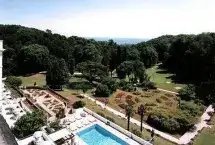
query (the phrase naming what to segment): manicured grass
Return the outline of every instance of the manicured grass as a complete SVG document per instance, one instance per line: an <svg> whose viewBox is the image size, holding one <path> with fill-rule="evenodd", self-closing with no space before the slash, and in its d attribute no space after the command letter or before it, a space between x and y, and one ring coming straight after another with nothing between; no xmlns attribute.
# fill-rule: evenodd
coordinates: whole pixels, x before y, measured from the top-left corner
<svg viewBox="0 0 215 145"><path fill-rule="evenodd" d="M56 91L56 92L65 97L71 96L72 94L76 94L80 93L80 91L68 89L64 88L63 91Z"/></svg>
<svg viewBox="0 0 215 145"><path fill-rule="evenodd" d="M45 75L41 74L37 74L35 75L34 75L26 77L20 76L19 78L23 79L22 80L22 86L33 86L35 81L37 85L42 87L43 86L46 84L46 80Z"/></svg>
<svg viewBox="0 0 215 145"><path fill-rule="evenodd" d="M127 120L126 120L123 118L121 118L117 116L111 112L107 110L103 109L99 106L97 105L93 102L85 98L86 99L81 99L86 102L86 107L91 110L95 112L101 112L107 116L113 118L116 124L120 126L125 129L127 129ZM154 145L174 145L174 144L160 137L156 136L154 141ZM146 140L151 138L150 137L151 133L148 131L144 129L143 128L142 137L142 138ZM140 127L132 123L130 123L130 130L134 129L139 130L140 130Z"/></svg>
<svg viewBox="0 0 215 145"><path fill-rule="evenodd" d="M215 123L215 117L214 115L211 121L211 125L213 125L212 128L207 128L203 129L201 133L197 137L194 141L194 145L215 145L215 125L214 127Z"/></svg>
<svg viewBox="0 0 215 145"><path fill-rule="evenodd" d="M165 72L165 70L161 69L159 69L157 65L153 67L146 70L146 72L150 77L151 81L155 83L158 88L160 88L168 90L177 92L179 90L174 87L182 87L186 86L184 84L180 84L174 83L172 79L171 80L171 76L173 76L173 74Z"/></svg>

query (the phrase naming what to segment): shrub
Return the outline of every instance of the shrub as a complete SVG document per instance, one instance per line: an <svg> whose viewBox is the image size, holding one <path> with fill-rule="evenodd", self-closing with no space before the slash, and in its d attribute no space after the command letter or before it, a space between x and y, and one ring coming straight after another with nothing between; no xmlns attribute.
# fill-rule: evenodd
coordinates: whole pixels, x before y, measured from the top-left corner
<svg viewBox="0 0 215 145"><path fill-rule="evenodd" d="M78 95L75 97L82 99L85 97L82 95Z"/></svg>
<svg viewBox="0 0 215 145"><path fill-rule="evenodd" d="M105 104L108 104L109 102L109 100L105 98L98 98L95 100L97 100Z"/></svg>
<svg viewBox="0 0 215 145"><path fill-rule="evenodd" d="M135 100L136 103L139 103L140 102L139 98L136 97Z"/></svg>
<svg viewBox="0 0 215 145"><path fill-rule="evenodd" d="M127 99L129 100L133 98L133 96L129 95L127 95L126 98Z"/></svg>
<svg viewBox="0 0 215 145"><path fill-rule="evenodd" d="M57 130L61 129L60 122L60 120L55 120L57 121L52 122L49 124L50 128L52 128L56 130Z"/></svg>
<svg viewBox="0 0 215 145"><path fill-rule="evenodd" d="M174 133L181 134L185 132L190 129L190 128L194 126L195 122L194 119L196 119L188 114L183 114L185 113L178 114L178 116L168 115L164 114L160 114L160 112L155 112L157 113L151 114L149 115L146 122L152 126L159 130L164 131L171 133Z"/></svg>
<svg viewBox="0 0 215 145"><path fill-rule="evenodd" d="M141 86L142 86L144 91L148 90L149 89L157 89L156 85L154 85L156 84L150 81L151 80L146 80L142 82Z"/></svg>
<svg viewBox="0 0 215 145"><path fill-rule="evenodd" d="M69 114L73 114L74 112L73 108L72 110L71 108L68 113Z"/></svg>
<svg viewBox="0 0 215 145"><path fill-rule="evenodd" d="M56 117L59 119L61 119L65 117L65 111L63 107L62 109L61 109L57 112Z"/></svg>
<svg viewBox="0 0 215 145"><path fill-rule="evenodd" d="M105 117L104 113L100 112L97 112L97 114L105 118Z"/></svg>
<svg viewBox="0 0 215 145"><path fill-rule="evenodd" d="M152 96L148 95L141 95L141 97L143 97L148 98Z"/></svg>
<svg viewBox="0 0 215 145"><path fill-rule="evenodd" d="M162 91L157 90L153 90L153 93L160 93Z"/></svg>
<svg viewBox="0 0 215 145"><path fill-rule="evenodd" d="M169 101L165 102L166 107L167 106L170 106L170 108L173 104L173 102Z"/></svg>
<svg viewBox="0 0 215 145"><path fill-rule="evenodd" d="M122 89L121 90L130 92L134 90L134 86L133 88L132 84L129 84L131 83L124 81L126 80L120 80L120 82L118 84L118 88Z"/></svg>
<svg viewBox="0 0 215 145"><path fill-rule="evenodd" d="M46 116L44 115L42 111L35 111L31 113L28 113L24 115L15 122L14 127L13 129L12 127L12 131L16 137L21 138L25 137L32 134L36 131L40 130L40 128L46 124L47 120Z"/></svg>
<svg viewBox="0 0 215 145"><path fill-rule="evenodd" d="M160 98L165 101L169 99L165 96L161 96Z"/></svg>
<svg viewBox="0 0 215 145"><path fill-rule="evenodd" d="M175 95L167 93L163 94L168 97L174 97Z"/></svg>
<svg viewBox="0 0 215 145"><path fill-rule="evenodd" d="M162 103L162 100L159 98L158 98L155 100L159 103Z"/></svg>
<svg viewBox="0 0 215 145"><path fill-rule="evenodd" d="M73 104L73 108L76 109L81 108L85 106L85 102L81 101L77 101Z"/></svg>
<svg viewBox="0 0 215 145"><path fill-rule="evenodd" d="M125 96L126 93L122 92L119 92L116 96L116 98L120 98L124 96Z"/></svg>
<svg viewBox="0 0 215 145"><path fill-rule="evenodd" d="M203 105L199 104L195 104L194 102L190 101L189 102L185 101L181 101L180 104L180 109L186 113L187 113L195 117L196 116L197 116L201 115L204 109Z"/></svg>
<svg viewBox="0 0 215 145"><path fill-rule="evenodd" d="M103 78L103 80L101 82L102 84L107 86L111 92L115 92L117 88L117 84L115 79L111 77L107 77Z"/></svg>
<svg viewBox="0 0 215 145"><path fill-rule="evenodd" d="M179 92L179 97L183 100L189 101L190 100L194 100L196 98L195 87L194 85L187 85L186 87L182 88Z"/></svg>
<svg viewBox="0 0 215 145"><path fill-rule="evenodd" d="M133 92L134 95L141 95L141 92L137 91Z"/></svg>
<svg viewBox="0 0 215 145"><path fill-rule="evenodd" d="M115 121L112 117L106 116L105 118L110 121L114 123L115 123Z"/></svg>
<svg viewBox="0 0 215 145"><path fill-rule="evenodd" d="M153 103L146 103L145 106L157 106L157 104Z"/></svg>
<svg viewBox="0 0 215 145"><path fill-rule="evenodd" d="M130 99L126 99L126 103L130 105L134 105L136 103L134 101Z"/></svg>
<svg viewBox="0 0 215 145"><path fill-rule="evenodd" d="M7 83L12 86L17 87L18 87L22 84L22 80L21 79L14 76L8 76L6 79L6 83Z"/></svg>
<svg viewBox="0 0 215 145"><path fill-rule="evenodd" d="M136 129L132 129L131 132L139 137L142 137L142 133L138 130Z"/></svg>
<svg viewBox="0 0 215 145"><path fill-rule="evenodd" d="M99 84L98 85L96 89L95 94L96 96L107 97L110 95L110 92L107 85Z"/></svg>
<svg viewBox="0 0 215 145"><path fill-rule="evenodd" d="M126 109L127 105L125 104L119 104L118 106L123 109Z"/></svg>

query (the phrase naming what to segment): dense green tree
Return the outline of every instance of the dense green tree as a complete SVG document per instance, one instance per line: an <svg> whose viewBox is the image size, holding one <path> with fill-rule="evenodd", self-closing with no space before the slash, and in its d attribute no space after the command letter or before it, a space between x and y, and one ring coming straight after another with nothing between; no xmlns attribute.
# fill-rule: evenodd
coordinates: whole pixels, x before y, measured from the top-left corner
<svg viewBox="0 0 215 145"><path fill-rule="evenodd" d="M68 74L68 69L64 60L63 59L59 59L55 57L52 56L50 59L50 62L47 70L46 77L46 84L50 87L54 89L62 89L62 85L63 85L68 82L69 79Z"/></svg>
<svg viewBox="0 0 215 145"><path fill-rule="evenodd" d="M140 52L140 60L144 63L145 67L149 68L150 67L156 64L158 60L158 55L155 49L151 46L146 46L148 47L139 47L139 49L138 49Z"/></svg>
<svg viewBox="0 0 215 145"><path fill-rule="evenodd" d="M195 86L193 85L188 85L186 86L179 91L179 97L183 100L192 100L196 99Z"/></svg>
<svg viewBox="0 0 215 145"><path fill-rule="evenodd" d="M110 93L110 91L107 85L99 84L98 84L96 88L95 95L99 97L109 97Z"/></svg>
<svg viewBox="0 0 215 145"><path fill-rule="evenodd" d="M26 47L21 48L18 58L18 59L19 66L21 73L33 73L46 70L49 59L49 49L48 51L47 47L36 44L31 44L33 45L24 46Z"/></svg>
<svg viewBox="0 0 215 145"><path fill-rule="evenodd" d="M116 91L117 87L117 83L115 79L110 77L106 77L102 79L104 80L101 81L101 84L106 85L107 85L110 91L112 92Z"/></svg>
<svg viewBox="0 0 215 145"><path fill-rule="evenodd" d="M107 67L105 67L105 66L101 64L96 62L87 61L85 62L79 63L77 66L77 70L83 74L83 76L91 82L94 80L99 79L101 79L109 74L108 73Z"/></svg>
<svg viewBox="0 0 215 145"><path fill-rule="evenodd" d="M131 79L130 76L132 74L133 66L133 61L125 61L119 65L116 71L119 78L122 79L126 78L126 75L129 79L130 80Z"/></svg>
<svg viewBox="0 0 215 145"><path fill-rule="evenodd" d="M43 112L39 111L35 111L31 113L26 112L28 113L24 115L16 121L13 128L12 127L12 132L14 133L16 137L21 138L25 137L32 134L36 131L40 130L45 124L46 126L47 121L47 117L45 116Z"/></svg>
<svg viewBox="0 0 215 145"><path fill-rule="evenodd" d="M21 79L14 76L8 76L6 79L6 83L7 83L12 86L17 87L18 87L22 84L22 80Z"/></svg>
<svg viewBox="0 0 215 145"><path fill-rule="evenodd" d="M142 83L144 80L145 70L144 63L142 63L142 62L138 60L133 60L135 61L126 61L120 64L117 69L116 71L119 78L122 79L126 78L126 76L128 77L129 81L135 83L137 82Z"/></svg>

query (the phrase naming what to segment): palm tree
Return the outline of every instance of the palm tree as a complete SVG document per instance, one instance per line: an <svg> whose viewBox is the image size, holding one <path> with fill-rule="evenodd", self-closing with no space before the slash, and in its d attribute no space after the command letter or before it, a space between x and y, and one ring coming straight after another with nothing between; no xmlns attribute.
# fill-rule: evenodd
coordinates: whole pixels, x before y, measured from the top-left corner
<svg viewBox="0 0 215 145"><path fill-rule="evenodd" d="M127 124L127 129L129 132L130 123L130 119L132 115L133 107L132 105L128 104L126 108L126 112L127 120L128 121Z"/></svg>
<svg viewBox="0 0 215 145"><path fill-rule="evenodd" d="M139 106L137 111L141 118L141 126L140 129L142 133L142 127L143 119L145 111L145 106L142 104Z"/></svg>

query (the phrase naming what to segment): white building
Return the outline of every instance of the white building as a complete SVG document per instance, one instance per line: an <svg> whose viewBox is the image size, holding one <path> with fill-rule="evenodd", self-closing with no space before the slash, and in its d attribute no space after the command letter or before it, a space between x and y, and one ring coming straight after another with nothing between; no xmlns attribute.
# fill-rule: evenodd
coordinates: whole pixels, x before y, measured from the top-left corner
<svg viewBox="0 0 215 145"><path fill-rule="evenodd" d="M1 78L0 83L0 100L2 100L3 96L3 92L2 94L3 90L2 79L2 72L3 74L2 70L3 66L2 68L3 53L4 49L3 48L3 40L0 40L0 80Z"/></svg>

